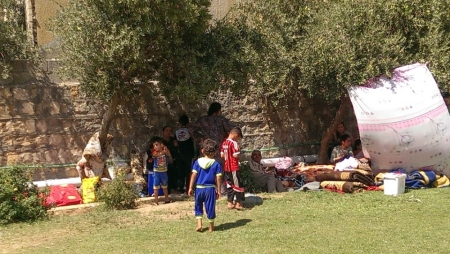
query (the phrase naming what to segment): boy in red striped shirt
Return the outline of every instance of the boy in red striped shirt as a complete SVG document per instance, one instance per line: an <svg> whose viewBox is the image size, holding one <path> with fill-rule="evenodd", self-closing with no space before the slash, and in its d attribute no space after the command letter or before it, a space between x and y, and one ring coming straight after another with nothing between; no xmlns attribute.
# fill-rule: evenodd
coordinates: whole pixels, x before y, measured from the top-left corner
<svg viewBox="0 0 450 254"><path fill-rule="evenodd" d="M242 138L242 133L240 128L235 127L230 130L228 138L222 143L221 148L221 157L225 159L224 166L224 171L225 179L227 187L227 208L232 209L242 210L243 208L242 203L245 199L243 186L239 170L239 162L238 158L240 153L240 148L237 141ZM234 204L234 197L236 197L236 201Z"/></svg>

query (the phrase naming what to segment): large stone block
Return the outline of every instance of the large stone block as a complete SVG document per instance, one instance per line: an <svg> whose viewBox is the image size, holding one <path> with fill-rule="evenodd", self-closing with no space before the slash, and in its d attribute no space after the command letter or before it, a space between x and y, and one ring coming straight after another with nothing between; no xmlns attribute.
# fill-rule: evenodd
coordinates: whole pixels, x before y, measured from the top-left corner
<svg viewBox="0 0 450 254"><path fill-rule="evenodd" d="M59 162L58 152L55 150L49 150L44 152L45 156L45 163L50 164L55 163L59 163L60 161Z"/></svg>
<svg viewBox="0 0 450 254"><path fill-rule="evenodd" d="M43 134L47 133L48 127L47 125L47 121L45 120L37 120L36 123L36 127L39 133Z"/></svg>
<svg viewBox="0 0 450 254"><path fill-rule="evenodd" d="M34 164L42 164L44 161L44 157L42 152L36 152L38 153L33 153L32 156L32 160Z"/></svg>
<svg viewBox="0 0 450 254"><path fill-rule="evenodd" d="M34 103L27 101L23 101L25 102L21 102L20 110L19 112L23 114L30 115L34 115Z"/></svg>
<svg viewBox="0 0 450 254"><path fill-rule="evenodd" d="M75 161L73 159L73 155L70 151L65 148L60 148L58 152L59 161L64 164L67 163L75 163Z"/></svg>
<svg viewBox="0 0 450 254"><path fill-rule="evenodd" d="M22 153L20 156L20 161L23 163L28 163L26 164L33 163L33 155L30 153Z"/></svg>
<svg viewBox="0 0 450 254"><path fill-rule="evenodd" d="M41 136L36 137L35 142L36 146L40 148L46 147L49 144L48 137L43 135Z"/></svg>
<svg viewBox="0 0 450 254"><path fill-rule="evenodd" d="M9 107L6 105L0 105L0 118L7 118L11 117Z"/></svg>
<svg viewBox="0 0 450 254"><path fill-rule="evenodd" d="M7 166L8 165L13 165L18 163L19 161L20 163L19 159L19 155L17 154L7 154L6 159Z"/></svg>
<svg viewBox="0 0 450 254"><path fill-rule="evenodd" d="M14 88L13 91L13 97L15 100L19 100L23 101L25 100L29 100L28 90L27 90L23 88Z"/></svg>
<svg viewBox="0 0 450 254"><path fill-rule="evenodd" d="M89 104L85 101L83 102L75 102L74 105L74 113L77 114L85 114L89 112L90 108L88 105Z"/></svg>
<svg viewBox="0 0 450 254"><path fill-rule="evenodd" d="M26 120L25 123L26 128L26 132L30 134L35 133L36 133L36 127L35 120Z"/></svg>
<svg viewBox="0 0 450 254"><path fill-rule="evenodd" d="M53 134L52 136L51 134L48 140L49 144L50 145L56 148L58 147L65 146L64 141L64 139L62 135L60 134Z"/></svg>

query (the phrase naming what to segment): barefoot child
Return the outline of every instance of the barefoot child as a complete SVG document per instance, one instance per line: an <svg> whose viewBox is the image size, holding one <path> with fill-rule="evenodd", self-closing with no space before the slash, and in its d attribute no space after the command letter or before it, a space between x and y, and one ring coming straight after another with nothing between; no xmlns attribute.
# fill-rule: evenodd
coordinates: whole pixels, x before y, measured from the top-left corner
<svg viewBox="0 0 450 254"><path fill-rule="evenodd" d="M168 186L168 176L167 174L168 164L172 162L172 157L170 152L167 148L163 143L163 139L159 137L154 137L151 141L153 148L153 161L154 181L153 185L154 191L154 203L158 206L158 193L160 188L164 189L163 190L165 201L164 203L170 203L167 186Z"/></svg>
<svg viewBox="0 0 450 254"><path fill-rule="evenodd" d="M197 219L197 224L196 231L202 231L203 203L204 205L209 223L209 230L211 233L214 229L214 220L216 216L215 210L216 200L220 195L222 169L219 163L213 159L217 149L217 143L210 139L206 139L202 144L201 152L205 156L195 161L193 167L189 186L188 195L192 196L194 184L195 184L195 215Z"/></svg>
<svg viewBox="0 0 450 254"><path fill-rule="evenodd" d="M221 148L221 156L225 159L224 167L224 171L225 179L227 186L227 208L232 209L242 210L243 208L242 203L245 199L244 193L244 189L242 185L242 181L240 175L238 158L240 151L237 141L242 138L242 133L240 128L235 127L230 130L228 138L222 143ZM236 197L236 203L234 203L234 197Z"/></svg>

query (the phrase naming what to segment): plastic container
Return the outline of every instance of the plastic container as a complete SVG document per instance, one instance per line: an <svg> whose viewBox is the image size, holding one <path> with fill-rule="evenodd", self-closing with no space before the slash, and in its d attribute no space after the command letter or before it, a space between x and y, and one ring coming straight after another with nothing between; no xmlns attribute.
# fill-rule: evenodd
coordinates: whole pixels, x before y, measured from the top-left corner
<svg viewBox="0 0 450 254"><path fill-rule="evenodd" d="M154 177L153 173L155 172L149 171L148 174L148 195L150 196L154 194L153 184L154 182ZM160 196L164 195L163 190L161 187L158 192L158 196Z"/></svg>
<svg viewBox="0 0 450 254"><path fill-rule="evenodd" d="M391 195L396 196L405 192L405 188L406 174L386 173L384 175L383 173L384 193L386 195Z"/></svg>

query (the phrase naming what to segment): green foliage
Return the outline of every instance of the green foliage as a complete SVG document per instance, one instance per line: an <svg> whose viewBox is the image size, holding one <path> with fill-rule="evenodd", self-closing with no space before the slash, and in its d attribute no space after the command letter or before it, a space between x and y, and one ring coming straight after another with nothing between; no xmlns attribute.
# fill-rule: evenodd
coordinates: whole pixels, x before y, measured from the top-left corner
<svg viewBox="0 0 450 254"><path fill-rule="evenodd" d="M234 31L237 45L232 48L230 55L239 54L239 58L233 58L240 65L246 65L251 72L236 70L254 80L259 94L273 95L279 99L292 94L292 90L303 89L311 96L318 96L331 100L339 98L349 86L363 84L369 79L384 74L388 74L396 67L417 62L428 62L430 68L441 87L446 87L450 80L449 72L450 60L450 2L443 0L387 0L373 1L369 0L355 1L351 0L333 1L293 1L259 0L261 1L243 1L234 8L220 25L227 28L226 31ZM236 79L243 79L238 74Z"/></svg>
<svg viewBox="0 0 450 254"><path fill-rule="evenodd" d="M232 46L228 46L227 53L232 57L225 59L229 64L224 64L223 73L231 80L237 80L234 84L240 87L247 87L248 80L254 81L255 92L261 96L269 96L280 99L287 94L291 94L289 84L295 80L295 73L301 60L301 56L298 49L306 34L305 28L311 18L311 14L314 10L306 8L308 1L240 1L230 12L225 19L217 24L217 28L225 39L225 43L231 42Z"/></svg>
<svg viewBox="0 0 450 254"><path fill-rule="evenodd" d="M98 191L98 200L104 202L107 209L113 210L116 209L118 210L135 208L137 205L136 201L139 197L138 192L133 188L133 184L125 181L125 176L122 174L117 174L119 175L109 183L103 184Z"/></svg>
<svg viewBox="0 0 450 254"><path fill-rule="evenodd" d="M25 27L25 19L24 6L21 1L11 0L0 0L0 78L5 79L10 77L12 68L11 63L15 60L21 60L25 59L30 60L36 60L36 52L32 44L27 41L27 35Z"/></svg>
<svg viewBox="0 0 450 254"><path fill-rule="evenodd" d="M444 27L448 25L448 20L443 22L443 17L448 17L450 7L447 1L439 0L432 1L428 0L400 1L389 0L377 1L356 1L347 0L331 2L327 11L318 13L315 17L314 22L308 27L309 35L303 43L301 49L303 56L303 65L299 74L300 87L306 89L313 95L325 92L328 98L338 98L348 87L365 83L368 79L384 74L389 76L391 71L396 67L417 62L428 62L435 77L443 87L448 81L448 74L441 75L450 62L448 42L449 30L445 31ZM442 54L433 54L437 50Z"/></svg>
<svg viewBox="0 0 450 254"><path fill-rule="evenodd" d="M35 186L30 184L31 176L31 172L25 168L20 166L13 166L13 167L0 170L0 224L5 224L17 222L32 221L47 218L47 213L44 204L46 193L40 190Z"/></svg>
<svg viewBox="0 0 450 254"><path fill-rule="evenodd" d="M122 99L132 96L137 90L135 86L153 80L159 82L158 86L163 93L171 95L181 94L185 97L192 97L209 92L208 86L215 77L211 77L204 59L206 55L205 40L210 18L209 10L210 0L170 1L114 0L72 0L68 5L64 6L53 23L53 31L59 39L62 52L60 56L61 64L60 74L66 78L74 78L81 82L81 89L88 94L101 99L108 100L115 94L121 95Z"/></svg>
<svg viewBox="0 0 450 254"><path fill-rule="evenodd" d="M241 177L242 183L246 192L255 193L263 192L262 191L262 190L255 182L251 172L250 166L247 160L246 161L240 162L240 167L239 169Z"/></svg>

